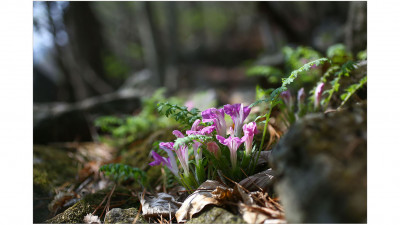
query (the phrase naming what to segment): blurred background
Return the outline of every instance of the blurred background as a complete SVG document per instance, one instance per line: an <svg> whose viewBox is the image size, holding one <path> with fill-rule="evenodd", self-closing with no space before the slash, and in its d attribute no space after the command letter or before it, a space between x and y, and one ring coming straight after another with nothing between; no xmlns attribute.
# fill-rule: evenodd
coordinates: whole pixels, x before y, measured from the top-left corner
<svg viewBox="0 0 400 225"><path fill-rule="evenodd" d="M156 105L157 101L168 100L172 96L179 98L182 104L202 110L211 106L218 106L229 103L243 103L247 105L254 101L256 84L265 88L278 86L280 79L274 81L262 76L252 76L251 68L258 66L271 66L281 69L282 76L287 76L284 62L289 52L301 46L310 47L314 55L324 55L330 45L342 43L355 55L367 47L367 15L366 2L53 2L49 2L33 2L33 61L34 143L41 143L75 141L90 141L98 139L98 132L93 125L99 117L107 115L137 115L143 107L143 99L154 97L157 90L162 90L163 96L148 104Z"/></svg>

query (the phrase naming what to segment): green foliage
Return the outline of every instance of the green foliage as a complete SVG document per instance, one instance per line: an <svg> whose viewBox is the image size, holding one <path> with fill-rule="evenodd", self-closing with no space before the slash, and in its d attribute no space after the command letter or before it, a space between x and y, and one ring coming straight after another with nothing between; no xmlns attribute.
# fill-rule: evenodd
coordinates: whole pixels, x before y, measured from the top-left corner
<svg viewBox="0 0 400 225"><path fill-rule="evenodd" d="M328 97L323 100L322 103L325 107L326 109L334 93L339 91L340 85L340 81L344 75L346 77L350 76L350 72L355 69L355 65L356 63L352 61L347 61L341 66L340 70L335 73L335 78L330 82L331 86L331 88L323 92L329 95L328 96Z"/></svg>
<svg viewBox="0 0 400 225"><path fill-rule="evenodd" d="M341 107L343 107L350 97L358 90L363 87L366 82L367 84L367 76L366 76L362 78L359 83L351 85L345 90L347 92L343 94L342 93L341 98L342 102L340 106Z"/></svg>
<svg viewBox="0 0 400 225"><path fill-rule="evenodd" d="M262 102L269 102L274 106L277 104L278 98L282 92L287 90L287 86L293 82L299 75L300 74L311 69L314 66L318 66L324 63L330 61L326 58L321 58L305 64L298 69L293 71L292 72L289 77L285 78L282 79L282 86L276 89L270 94L269 98L259 100L250 105L250 107L255 107L253 106L257 105Z"/></svg>
<svg viewBox="0 0 400 225"><path fill-rule="evenodd" d="M162 96L166 89L158 89L151 98L145 99L141 102L143 107L141 111L138 115L134 116L104 116L100 117L95 120L95 126L100 128L102 132L104 132L111 135L111 138L104 135L100 136L101 140L110 144L116 146L120 147L131 143L136 140L142 138L151 132L155 130L173 125L174 121L167 118L162 118L158 117L157 110L157 102L167 100ZM178 103L178 100L172 98L168 100Z"/></svg>
<svg viewBox="0 0 400 225"><path fill-rule="evenodd" d="M118 164L116 164L109 164L101 166L100 171L105 173L104 174L108 177L109 177L117 183L120 183L129 179L133 179L140 183L143 187L147 185L147 177L146 173L138 168L133 167L123 164L116 163Z"/></svg>
<svg viewBox="0 0 400 225"><path fill-rule="evenodd" d="M332 60L333 63L336 64L342 64L349 60L353 60L353 57L351 52L347 49L345 45L341 44L337 44L330 46L327 50L327 57Z"/></svg>
<svg viewBox="0 0 400 225"><path fill-rule="evenodd" d="M279 82L284 76L284 74L291 73L291 71L295 70L310 62L314 61L322 57L320 53L309 47L300 46L296 48L286 47L285 46L282 50L285 59L284 62L285 71L275 67L263 65L259 65L251 67L248 69L246 74L249 76L264 76L268 78L268 82L275 84ZM318 79L319 70L317 67L315 70L309 71L310 70L300 72L304 76L300 76L300 81L296 82L297 83L293 85L297 88L304 86L304 84L313 83Z"/></svg>
<svg viewBox="0 0 400 225"><path fill-rule="evenodd" d="M177 138L175 141L174 146L175 149L177 149L182 145L187 145L189 143L193 142L193 140L197 140L198 141L203 142L207 141L212 140L212 137L204 135L189 135L189 136L181 138Z"/></svg>
<svg viewBox="0 0 400 225"><path fill-rule="evenodd" d="M283 73L280 69L270 66L256 66L249 68L246 72L246 74L249 76L264 76L268 78L268 82L273 83L278 83L281 79L283 77Z"/></svg>
<svg viewBox="0 0 400 225"><path fill-rule="evenodd" d="M316 51L310 47L300 46L295 49L287 46L283 48L283 52L285 57L285 61L286 65L290 67L289 69L294 69L298 68L304 64L305 63L316 60L316 59L321 58L321 54Z"/></svg>
<svg viewBox="0 0 400 225"><path fill-rule="evenodd" d="M367 50L363 50L365 51L360 51L357 55L357 59L362 60L366 60L367 58Z"/></svg>
<svg viewBox="0 0 400 225"><path fill-rule="evenodd" d="M166 117L170 117L174 118L177 122L181 123L183 126L187 127L191 127L191 126L195 120L200 119L201 119L200 111L196 108L194 108L189 111L186 106L180 106L176 104L172 104L168 102L162 102L157 104L158 108L157 109L159 113L165 115Z"/></svg>

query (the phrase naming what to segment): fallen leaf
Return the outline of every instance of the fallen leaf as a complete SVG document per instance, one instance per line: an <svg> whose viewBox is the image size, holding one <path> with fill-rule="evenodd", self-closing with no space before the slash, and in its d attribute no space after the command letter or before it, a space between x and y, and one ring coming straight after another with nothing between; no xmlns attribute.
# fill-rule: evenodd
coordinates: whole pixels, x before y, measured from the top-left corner
<svg viewBox="0 0 400 225"><path fill-rule="evenodd" d="M263 164L267 164L269 162L270 154L271 156L271 151L269 150L267 151L261 151L260 154L259 159L258 157L257 165Z"/></svg>
<svg viewBox="0 0 400 225"><path fill-rule="evenodd" d="M249 191L265 190L269 188L273 183L275 179L274 178L274 173L271 168L267 170L262 172L261 172L246 178L239 182L239 184Z"/></svg>
<svg viewBox="0 0 400 225"><path fill-rule="evenodd" d="M156 197L154 196L142 196L142 194L140 194L140 200L142 207L143 216L148 217L155 217L162 216L167 217L171 214L172 215L176 213L179 208L180 206L181 208L182 203L176 201L173 196L165 193L158 193Z"/></svg>
<svg viewBox="0 0 400 225"><path fill-rule="evenodd" d="M218 197L223 199L225 196L222 197L223 193L226 195L226 191L223 191L225 187L217 181L212 180L208 180L199 186L199 187L193 194L189 195L178 210L175 215L178 223L184 222L192 218L193 215L199 212L207 205L211 204L220 206L223 203L215 198L214 198L212 192L218 188L216 187L220 187L219 191L214 192L214 197Z"/></svg>
<svg viewBox="0 0 400 225"><path fill-rule="evenodd" d="M213 198L218 200L221 201L228 201L233 199L234 198L233 193L233 189L222 186L217 186L215 190L211 192Z"/></svg>
<svg viewBox="0 0 400 225"><path fill-rule="evenodd" d="M237 184L236 184L234 189L234 193L237 195L239 195L244 203L244 204L249 205L255 204L254 203L254 201L250 194L245 193L245 192L241 186Z"/></svg>
<svg viewBox="0 0 400 225"><path fill-rule="evenodd" d="M287 222L283 220L283 213L277 210L273 210L265 207L261 207L257 205L253 204L254 205L248 205L241 203L239 203L239 208L244 220L247 222L245 223L253 224L268 223L269 220L274 220L275 222L282 222L286 223ZM279 221L276 221L276 219L279 219Z"/></svg>

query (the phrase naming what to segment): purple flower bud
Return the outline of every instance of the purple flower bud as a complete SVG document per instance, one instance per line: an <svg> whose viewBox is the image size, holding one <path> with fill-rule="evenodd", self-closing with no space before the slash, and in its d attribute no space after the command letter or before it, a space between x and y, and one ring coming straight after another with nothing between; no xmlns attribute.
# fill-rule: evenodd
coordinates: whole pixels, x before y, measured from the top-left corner
<svg viewBox="0 0 400 225"><path fill-rule="evenodd" d="M208 142L207 145L207 150L212 153L214 154L214 156L218 159L220 156L220 149L216 142Z"/></svg>
<svg viewBox="0 0 400 225"><path fill-rule="evenodd" d="M250 122L252 123L245 124L243 127L244 136L242 137L241 141L245 143L246 153L247 155L251 155L252 145L254 135L258 133L257 127L255 122Z"/></svg>
<svg viewBox="0 0 400 225"><path fill-rule="evenodd" d="M292 98L291 94L289 90L287 90L283 92L282 91L281 95L280 95L287 107L290 109L292 108Z"/></svg>
<svg viewBox="0 0 400 225"><path fill-rule="evenodd" d="M316 91L315 89L314 107L315 109L319 107L321 101L323 90L325 84L323 83L319 83L317 86Z"/></svg>
<svg viewBox="0 0 400 225"><path fill-rule="evenodd" d="M199 142L194 140L193 143L192 148L193 146L193 150L195 157L196 164L198 165L200 160L202 159L202 152L201 148L199 148L202 144Z"/></svg>
<svg viewBox="0 0 400 225"><path fill-rule="evenodd" d="M189 111L194 108L194 101L193 100L190 100L186 101L184 105L188 108L186 109L189 110Z"/></svg>
<svg viewBox="0 0 400 225"><path fill-rule="evenodd" d="M305 100L306 96L305 93L304 88L301 88L298 92L297 99L299 104L303 104Z"/></svg>
<svg viewBox="0 0 400 225"><path fill-rule="evenodd" d="M183 138L184 136L179 130L175 130L172 132L173 134L174 135L178 138Z"/></svg>

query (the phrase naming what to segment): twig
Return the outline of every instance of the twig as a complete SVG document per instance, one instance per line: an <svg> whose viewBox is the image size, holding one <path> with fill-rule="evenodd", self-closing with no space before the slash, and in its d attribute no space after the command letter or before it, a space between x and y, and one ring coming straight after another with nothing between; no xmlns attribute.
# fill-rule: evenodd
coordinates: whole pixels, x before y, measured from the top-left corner
<svg viewBox="0 0 400 225"><path fill-rule="evenodd" d="M142 205L140 205L139 209L135 218L133 222L133 224L135 224L139 218L142 207Z"/></svg>
<svg viewBox="0 0 400 225"><path fill-rule="evenodd" d="M103 210L103 211L100 216L101 218L106 210L106 215L109 211L109 209L111 197L116 187L116 185L115 183L108 197L107 202L104 209Z"/></svg>

